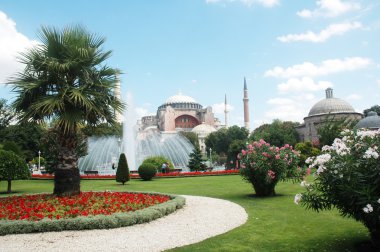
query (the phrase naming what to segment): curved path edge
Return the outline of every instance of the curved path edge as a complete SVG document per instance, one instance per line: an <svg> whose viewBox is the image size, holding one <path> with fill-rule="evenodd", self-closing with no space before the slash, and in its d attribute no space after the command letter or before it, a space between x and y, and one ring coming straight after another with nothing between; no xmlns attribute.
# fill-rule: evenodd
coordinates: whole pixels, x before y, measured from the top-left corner
<svg viewBox="0 0 380 252"><path fill-rule="evenodd" d="M126 227L111 229L52 232L29 234L8 235L0 237L0 250L3 251L162 251L164 250L196 243L214 236L225 233L247 222L248 216L244 208L237 204L229 201L207 197L189 196L183 195L186 199L186 206L169 215L148 223Z"/></svg>

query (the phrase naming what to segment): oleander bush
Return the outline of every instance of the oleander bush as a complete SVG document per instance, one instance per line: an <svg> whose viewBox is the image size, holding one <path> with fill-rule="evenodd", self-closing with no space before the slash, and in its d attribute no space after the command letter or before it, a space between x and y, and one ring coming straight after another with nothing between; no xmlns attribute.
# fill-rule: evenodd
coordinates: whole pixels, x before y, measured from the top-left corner
<svg viewBox="0 0 380 252"><path fill-rule="evenodd" d="M157 171L157 170L154 164L148 163L143 164L142 163L138 169L138 171L140 178L146 181L148 181L150 180L156 175Z"/></svg>
<svg viewBox="0 0 380 252"><path fill-rule="evenodd" d="M293 149L290 145L287 144L281 148L273 146L261 139L261 140L248 145L246 149L242 151L239 155L241 166L240 173L244 180L252 184L253 187L257 196L271 196L275 195L275 187L278 182L282 180L291 179L300 180L303 174L303 170L298 166L299 160L299 153Z"/></svg>
<svg viewBox="0 0 380 252"><path fill-rule="evenodd" d="M346 130L342 132L342 138L336 138L331 146L323 146L321 155L306 160L310 168L317 168L315 181L311 184L305 184L306 191L301 194L297 194L295 198L295 203L300 203L308 209L314 210L318 212L322 210L328 210L332 208L336 208L342 216L351 217L364 224L370 233L373 244L377 249L380 249L380 167L379 158L380 130L372 131L360 130L356 132L354 131Z"/></svg>

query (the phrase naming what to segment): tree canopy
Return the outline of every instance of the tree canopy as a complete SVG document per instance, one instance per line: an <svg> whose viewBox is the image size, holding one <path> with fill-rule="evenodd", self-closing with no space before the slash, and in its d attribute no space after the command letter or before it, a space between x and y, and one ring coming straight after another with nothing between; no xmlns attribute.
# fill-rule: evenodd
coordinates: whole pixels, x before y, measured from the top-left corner
<svg viewBox="0 0 380 252"><path fill-rule="evenodd" d="M380 107L379 105L375 105L371 107L367 109L366 108L363 112L365 118L366 117L370 111L374 111L375 112L379 115L380 115Z"/></svg>
<svg viewBox="0 0 380 252"><path fill-rule="evenodd" d="M253 131L249 138L252 141L257 141L262 139L269 143L278 147L284 146L286 143L293 146L297 143L299 139L297 131L296 132L295 126L297 126L300 124L298 122L284 121L278 120L280 119L276 119L270 124L264 124L257 128Z"/></svg>
<svg viewBox="0 0 380 252"><path fill-rule="evenodd" d="M37 36L42 42L20 54L19 61L24 65L24 69L12 78L9 83L13 85L13 90L18 94L13 104L20 122L33 122L54 121L58 134L58 165L55 171L55 180L54 193L61 196L80 194L80 181L79 170L77 166L78 156L76 150L82 143L78 141L77 135L83 125L96 126L103 123L115 125L116 121L115 112L122 112L124 105L120 99L114 95L119 70L107 66L105 62L112 53L103 49L105 38L88 32L83 26L68 26L62 29L50 27L42 27Z"/></svg>

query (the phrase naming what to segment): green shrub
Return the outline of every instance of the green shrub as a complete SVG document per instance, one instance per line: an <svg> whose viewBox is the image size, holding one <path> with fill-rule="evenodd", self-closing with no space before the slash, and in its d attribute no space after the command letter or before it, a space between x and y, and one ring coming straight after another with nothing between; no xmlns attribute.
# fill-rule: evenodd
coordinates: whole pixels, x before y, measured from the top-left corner
<svg viewBox="0 0 380 252"><path fill-rule="evenodd" d="M319 155L320 151L318 148L314 147L310 141L306 141L308 142L304 142L298 143L296 144L295 149L300 152L300 165L303 166L305 165L305 162L308 157Z"/></svg>
<svg viewBox="0 0 380 252"><path fill-rule="evenodd" d="M331 146L324 146L322 149L322 154L314 158L311 158L305 161L310 164L309 168L317 168L316 177L313 184L306 185L306 191L301 194L297 194L295 198L295 203L300 203L308 209L317 211L328 210L335 207L344 217L351 217L358 221L362 222L369 230L373 243L379 252L380 246L380 168L379 161L380 131L355 131L345 130L342 133L343 139L336 138Z"/></svg>
<svg viewBox="0 0 380 252"><path fill-rule="evenodd" d="M124 153L120 154L120 155L116 173L116 180L117 182L121 182L124 186L125 182L126 182L130 180L130 174L128 165L126 157Z"/></svg>
<svg viewBox="0 0 380 252"><path fill-rule="evenodd" d="M169 164L169 170L175 169L174 168L174 166L170 160L163 156L152 156L154 157L150 157L144 160L142 164L145 164L149 163L154 165L157 171L157 172L161 172L161 168L163 163L165 163Z"/></svg>
<svg viewBox="0 0 380 252"><path fill-rule="evenodd" d="M140 178L146 181L151 180L155 175L157 171L156 166L150 163L146 163L139 166L138 171Z"/></svg>
<svg viewBox="0 0 380 252"><path fill-rule="evenodd" d="M8 183L7 193L11 193L11 181L13 180L26 179L30 178L30 174L29 170L25 161L14 153L10 151L8 151L0 150L0 180L7 181Z"/></svg>

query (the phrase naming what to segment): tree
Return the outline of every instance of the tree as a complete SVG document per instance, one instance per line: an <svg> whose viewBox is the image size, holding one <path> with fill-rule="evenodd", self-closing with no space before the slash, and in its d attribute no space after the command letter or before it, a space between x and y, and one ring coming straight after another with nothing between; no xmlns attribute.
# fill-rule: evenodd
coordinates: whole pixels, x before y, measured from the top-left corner
<svg viewBox="0 0 380 252"><path fill-rule="evenodd" d="M191 144L195 147L198 147L199 149L199 141L198 136L196 133L192 132L189 132L181 131L178 133L188 139Z"/></svg>
<svg viewBox="0 0 380 252"><path fill-rule="evenodd" d="M7 189L7 193L11 193L11 184L12 180L25 179L31 178L30 177L30 173L28 169L27 165L24 160L12 152L3 150L0 150L0 180L7 181L8 184Z"/></svg>
<svg viewBox="0 0 380 252"><path fill-rule="evenodd" d="M78 166L78 157L76 150L78 144L77 137L81 125L90 125L95 126L105 122L112 125L116 124L115 111L122 112L123 104L112 92L115 87L118 70L109 67L104 63L111 56L111 51L103 51L103 46L105 39L89 32L81 26L70 26L61 30L49 27L42 27L38 35L42 43L20 54L20 62L25 65L24 70L16 75L9 83L14 84L14 90L18 95L13 105L22 122L32 121L40 123L46 120L54 120L58 135L58 163L55 172L54 194L61 196L75 195L80 193L80 178Z"/></svg>
<svg viewBox="0 0 380 252"><path fill-rule="evenodd" d="M343 119L337 119L333 116L329 116L326 120L317 130L318 133L319 143L320 146L331 145L334 141L335 139L340 137L341 132L345 129L351 129L357 124L357 120L352 120L341 118Z"/></svg>
<svg viewBox="0 0 380 252"><path fill-rule="evenodd" d="M190 152L189 158L190 156L188 166L191 171L196 171L203 170L205 169L205 165L202 162L202 154L199 148L194 148L193 152L191 154Z"/></svg>
<svg viewBox="0 0 380 252"><path fill-rule="evenodd" d="M117 182L121 182L124 186L125 182L126 182L130 180L130 174L128 165L126 157L124 153L121 153L119 159L116 174L116 180Z"/></svg>
<svg viewBox="0 0 380 252"><path fill-rule="evenodd" d="M11 107L8 105L7 104L7 100L3 99L0 99L0 130L1 130L7 127L13 119L15 115L14 114Z"/></svg>
<svg viewBox="0 0 380 252"><path fill-rule="evenodd" d="M240 167L240 163L237 158L239 153L246 147L246 142L242 140L233 140L231 144L229 146L227 162L230 165L227 165L231 168L236 168L236 162L239 169Z"/></svg>
<svg viewBox="0 0 380 252"><path fill-rule="evenodd" d="M99 136L97 137L106 136L111 136L122 137L122 125L119 123L115 123L115 125L111 125L107 123L101 123L100 125L94 126L88 125L82 129L83 133L87 136Z"/></svg>
<svg viewBox="0 0 380 252"><path fill-rule="evenodd" d="M374 111L375 112L379 115L380 115L380 107L379 105L375 105L369 108L370 109L365 109L363 112L364 117L368 117L367 116L370 111Z"/></svg>
<svg viewBox="0 0 380 252"><path fill-rule="evenodd" d="M163 156L153 156L145 159L142 163L142 164L146 164L148 163L152 164L156 168L157 172L161 172L162 170L162 164L165 163L168 165L167 170L174 169L174 166L172 162L167 158Z"/></svg>
<svg viewBox="0 0 380 252"><path fill-rule="evenodd" d="M250 136L250 141L258 141L262 139L270 143L275 146L279 147L283 146L287 144L294 146L298 141L298 134L295 128L299 124L298 122L284 121L285 122L276 119L270 124L264 124L254 130Z"/></svg>
<svg viewBox="0 0 380 252"><path fill-rule="evenodd" d="M40 125L32 122L24 122L26 123L21 123L14 125L10 125L2 130L0 132L0 139L4 142L13 142L19 146L21 150L22 154L20 155L28 161L32 160L36 155L41 148L40 142L42 137L45 133L46 129Z"/></svg>

